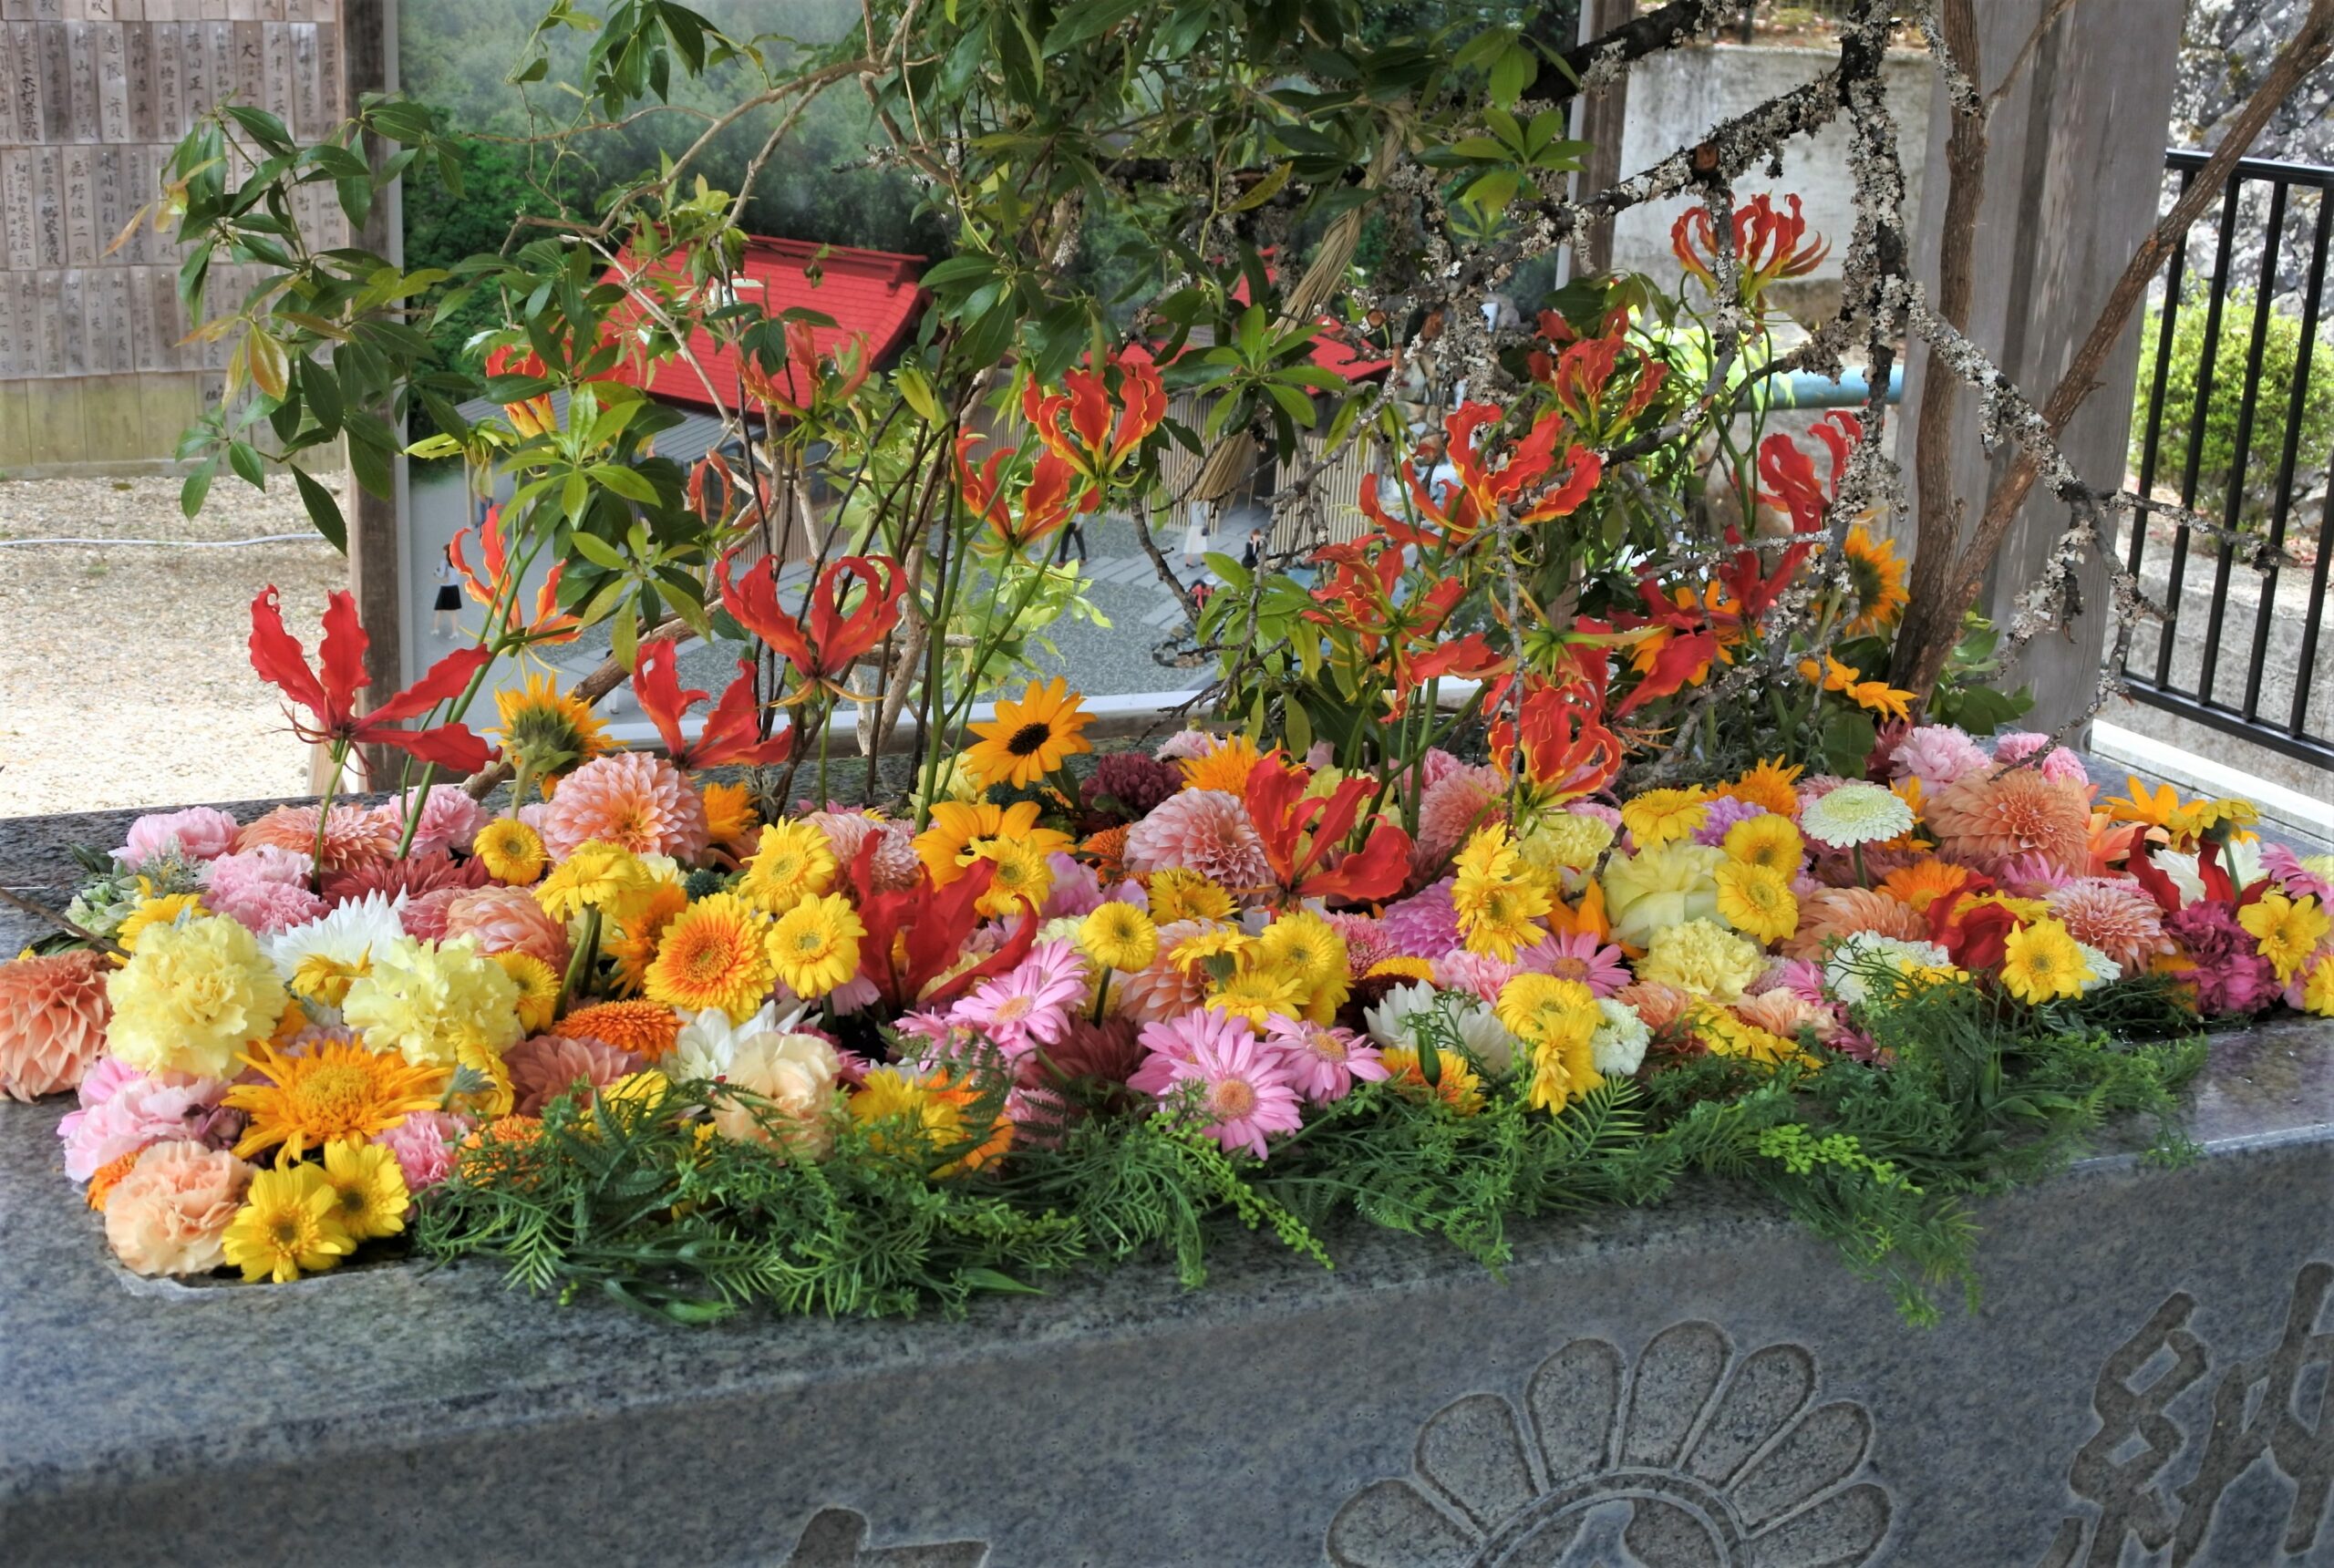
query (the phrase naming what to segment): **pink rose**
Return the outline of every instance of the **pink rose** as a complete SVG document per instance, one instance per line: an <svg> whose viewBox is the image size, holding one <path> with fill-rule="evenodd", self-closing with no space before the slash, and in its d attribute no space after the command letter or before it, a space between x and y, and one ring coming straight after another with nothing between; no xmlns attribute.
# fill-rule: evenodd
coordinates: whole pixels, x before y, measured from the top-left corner
<svg viewBox="0 0 2334 1568"><path fill-rule="evenodd" d="M223 1264L222 1236L243 1200L255 1168L230 1153L191 1142L171 1141L150 1146L108 1194L104 1216L108 1242L125 1266L144 1276L206 1274Z"/></svg>
<svg viewBox="0 0 2334 1568"><path fill-rule="evenodd" d="M214 808L200 807L171 812L143 815L131 823L123 847L114 851L115 859L127 867L137 868L161 852L169 844L175 842L182 858L209 861L232 851L239 830L233 817Z"/></svg>

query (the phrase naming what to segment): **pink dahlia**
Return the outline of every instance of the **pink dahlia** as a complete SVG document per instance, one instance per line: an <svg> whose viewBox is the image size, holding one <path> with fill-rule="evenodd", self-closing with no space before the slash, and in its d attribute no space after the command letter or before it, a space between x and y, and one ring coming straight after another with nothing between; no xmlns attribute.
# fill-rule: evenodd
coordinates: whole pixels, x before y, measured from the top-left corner
<svg viewBox="0 0 2334 1568"><path fill-rule="evenodd" d="M1106 1084L1124 1084L1146 1059L1134 1020L1111 1016L1097 1023L1080 1017L1070 1018L1060 1037L1045 1049L1045 1062L1062 1077L1070 1079L1085 1078ZM1037 1060L1033 1056L1024 1071Z"/></svg>
<svg viewBox="0 0 2334 1568"><path fill-rule="evenodd" d="M334 805L325 825L322 869L327 874L387 862L395 851L395 833L366 807ZM243 851L265 845L304 853L315 853L319 810L311 806L280 806L241 829L234 848Z"/></svg>
<svg viewBox="0 0 2334 1568"><path fill-rule="evenodd" d="M222 1080L170 1072L134 1076L116 1086L101 1099L65 1116L57 1125L67 1178L85 1183L103 1167L150 1144L172 1140L201 1140L228 1087Z"/></svg>
<svg viewBox="0 0 2334 1568"><path fill-rule="evenodd" d="M1382 1081L1389 1076L1375 1043L1348 1028L1274 1016L1268 1020L1265 1039L1284 1053L1288 1073L1298 1093L1308 1101L1327 1104L1345 1098L1356 1081Z"/></svg>
<svg viewBox="0 0 2334 1568"><path fill-rule="evenodd" d="M23 1101L78 1086L102 1055L110 1009L104 978L110 970L102 954L87 949L0 963L0 1092Z"/></svg>
<svg viewBox="0 0 2334 1568"><path fill-rule="evenodd" d="M604 841L640 854L661 853L694 864L708 845L709 829L701 798L670 760L637 752L623 752L594 758L562 780L543 817L540 834L554 860L563 860L586 841Z"/></svg>
<svg viewBox="0 0 2334 1568"><path fill-rule="evenodd" d="M1382 932L1392 954L1434 959L1462 945L1452 903L1452 879L1445 878L1386 908L1381 916Z"/></svg>
<svg viewBox="0 0 2334 1568"><path fill-rule="evenodd" d="M215 808L199 807L171 812L145 814L133 820L122 847L112 851L115 860L129 869L137 869L174 845L181 859L209 861L232 851L240 830L232 815Z"/></svg>
<svg viewBox="0 0 2334 1568"><path fill-rule="evenodd" d="M2164 932L2161 906L2134 882L2114 878L2086 877L2070 880L2051 889L2047 895L2050 910L2077 941L2096 948L2115 961L2127 977L2147 970L2153 958L2176 952L2176 944Z"/></svg>
<svg viewBox="0 0 2334 1568"><path fill-rule="evenodd" d="M1425 786L1420 800L1419 825L1410 859L1415 875L1424 878L1438 872L1477 828L1505 818L1503 801L1504 780L1493 768L1456 766Z"/></svg>
<svg viewBox="0 0 2334 1568"><path fill-rule="evenodd" d="M1071 1010L1085 997L1084 966L1071 943L1058 941L1038 944L1024 962L1005 975L981 983L948 1010L949 1021L976 1027L1010 1060L1017 1060L1062 1035Z"/></svg>
<svg viewBox="0 0 2334 1568"><path fill-rule="evenodd" d="M1521 965L1459 949L1444 953L1433 959L1433 985L1441 989L1469 993L1488 1004L1495 1002L1503 986L1521 970Z"/></svg>
<svg viewBox="0 0 2334 1568"><path fill-rule="evenodd" d="M1144 971L1122 974L1111 987L1112 1005L1141 1022L1157 1023L1203 1007L1208 992L1208 975L1195 965L1187 972L1172 964L1172 955L1176 945L1191 937L1220 927L1210 922L1188 919L1160 926L1154 962Z"/></svg>
<svg viewBox="0 0 2334 1568"><path fill-rule="evenodd" d="M573 953L565 926L547 914L528 890L498 885L454 892L445 903L444 937L473 936L481 953L518 952L538 958L557 973L564 973Z"/></svg>
<svg viewBox="0 0 2334 1568"><path fill-rule="evenodd" d="M1373 916L1333 911L1323 917L1346 943L1349 978L1360 978L1375 965L1396 954L1386 934L1383 922Z"/></svg>
<svg viewBox="0 0 2334 1568"><path fill-rule="evenodd" d="M1261 1160L1266 1156L1266 1134L1296 1130L1301 1122L1299 1096L1286 1051L1255 1036L1242 1021L1205 1012L1166 1026L1153 1025L1144 1031L1144 1044L1152 1047L1153 1057L1135 1078L1155 1079L1154 1068L1163 1064L1165 1082L1156 1090L1139 1081L1134 1086L1162 1096L1175 1093L1187 1082L1201 1085L1195 1108L1205 1119L1204 1129L1227 1151L1244 1150ZM1177 1056L1152 1043L1153 1031L1173 1032L1172 1048L1189 1050L1189 1056Z"/></svg>
<svg viewBox="0 0 2334 1568"><path fill-rule="evenodd" d="M400 923L407 935L424 941L441 942L449 937L448 923L451 905L476 890L454 887L439 887L408 898L398 909Z"/></svg>
<svg viewBox="0 0 2334 1568"><path fill-rule="evenodd" d="M518 1115L540 1115L544 1108L580 1082L593 1088L604 1088L641 1068L645 1059L636 1054L594 1038L579 1038L539 1034L512 1046L503 1057L511 1074Z"/></svg>
<svg viewBox="0 0 2334 1568"><path fill-rule="evenodd" d="M2040 853L2029 852L2005 860L1996 872L1996 880L2002 890L2019 896L2039 897L2047 895L2051 890L2076 879L2076 872L2062 867Z"/></svg>
<svg viewBox="0 0 2334 1568"><path fill-rule="evenodd" d="M372 1142L387 1150L397 1161L409 1191L417 1193L445 1181L455 1172L460 1140L471 1128L467 1119L443 1111L410 1112L399 1124L376 1136Z"/></svg>
<svg viewBox="0 0 2334 1568"><path fill-rule="evenodd" d="M1617 945L1602 943L1591 933L1544 936L1539 943L1518 953L1518 967L1522 970L1585 983L1598 998L1608 997L1632 979L1623 952Z"/></svg>
<svg viewBox="0 0 2334 1568"><path fill-rule="evenodd" d="M2091 808L2087 788L2071 781L2053 779L2034 769L2015 768L1965 777L1925 802L1923 814L1944 858L1990 874L2018 857L2036 853L2066 872L2081 873L2089 870Z"/></svg>
<svg viewBox="0 0 2334 1568"><path fill-rule="evenodd" d="M2038 769L2043 777L2055 782L2088 785L2091 780L2081 760L2075 754L2056 746L2050 736L2037 732L2007 732L1995 737L1994 761L1997 765L2006 765L2022 761L2039 752L2046 752Z"/></svg>
<svg viewBox="0 0 2334 1568"><path fill-rule="evenodd" d="M326 875L323 891L328 901L336 905L378 893L391 900L401 894L417 895L441 889L470 890L490 884L493 879L482 861L473 859L456 861L448 851L439 851L402 860L389 860Z"/></svg>
<svg viewBox="0 0 2334 1568"><path fill-rule="evenodd" d="M1422 782L1430 786L1457 773L1467 769L1469 766L1455 754L1439 746L1428 748L1421 760L1420 768Z"/></svg>
<svg viewBox="0 0 2334 1568"><path fill-rule="evenodd" d="M1191 789L1168 799L1129 832L1125 853L1127 869L1139 873L1180 868L1198 872L1236 894L1263 887L1272 877L1260 839L1241 799L1226 791Z"/></svg>
<svg viewBox="0 0 2334 1568"><path fill-rule="evenodd" d="M1924 725L1912 728L1897 743L1888 761L1891 779L1919 779L1925 793L1930 795L1968 775L1987 770L1990 764L1985 750L1958 726Z"/></svg>
<svg viewBox="0 0 2334 1568"><path fill-rule="evenodd" d="M429 790L408 853L418 856L439 851L468 851L476 834L491 819L487 810L458 784L437 784ZM373 809L395 834L403 835L406 798L400 794Z"/></svg>
<svg viewBox="0 0 2334 1568"><path fill-rule="evenodd" d="M222 882L214 881L202 896L208 907L215 913L232 918L259 936L270 936L324 916L329 909L325 900L300 884L264 880L235 878Z"/></svg>
<svg viewBox="0 0 2334 1568"><path fill-rule="evenodd" d="M2184 953L2193 966L2184 976L2195 987L2198 1011L2206 1017L2257 1013L2278 998L2281 990L2273 964L2259 954L2253 936L2243 928L2232 905L2222 900L2194 902L2164 920L2164 930Z"/></svg>

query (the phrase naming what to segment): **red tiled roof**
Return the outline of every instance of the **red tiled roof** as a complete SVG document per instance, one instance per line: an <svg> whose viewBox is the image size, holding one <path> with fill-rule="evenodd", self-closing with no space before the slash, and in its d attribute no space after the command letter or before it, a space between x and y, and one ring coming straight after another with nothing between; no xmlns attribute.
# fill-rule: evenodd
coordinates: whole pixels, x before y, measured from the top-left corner
<svg viewBox="0 0 2334 1568"><path fill-rule="evenodd" d="M788 307L812 311L832 319L837 325L811 328L817 348L823 354L863 337L871 366L889 357L909 335L924 296L916 281L925 264L924 258L877 251L759 236L749 237L738 288L741 302L759 304L773 316ZM687 359L675 355L651 367L645 384L634 364L621 361L616 377L666 399L712 407L704 379ZM692 335L693 356L720 388L723 404L736 401L737 355L701 331ZM612 282L639 275L628 255L608 275ZM674 280L685 277L677 263L661 260L650 269Z"/></svg>

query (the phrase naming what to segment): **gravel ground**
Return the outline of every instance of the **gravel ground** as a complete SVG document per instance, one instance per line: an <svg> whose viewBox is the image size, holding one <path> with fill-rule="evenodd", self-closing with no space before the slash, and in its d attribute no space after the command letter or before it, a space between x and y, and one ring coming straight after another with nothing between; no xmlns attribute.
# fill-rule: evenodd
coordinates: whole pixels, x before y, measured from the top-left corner
<svg viewBox="0 0 2334 1568"><path fill-rule="evenodd" d="M250 600L270 582L283 591L287 621L312 646L326 591L346 580L342 557L313 531L289 482L274 481L264 495L222 478L200 518L182 518L174 479L0 481L0 817L298 794L307 788L306 748L287 731L275 695L253 674L245 651ZM21 544L10 541L56 537L214 541L295 532L305 540L235 548Z"/></svg>

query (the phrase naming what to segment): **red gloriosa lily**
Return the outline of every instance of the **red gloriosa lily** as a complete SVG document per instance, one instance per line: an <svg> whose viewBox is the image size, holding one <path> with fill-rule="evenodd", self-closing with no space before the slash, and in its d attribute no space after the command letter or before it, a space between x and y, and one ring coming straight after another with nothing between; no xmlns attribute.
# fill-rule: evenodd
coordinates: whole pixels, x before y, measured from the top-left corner
<svg viewBox="0 0 2334 1568"><path fill-rule="evenodd" d="M836 396L847 398L865 382L870 367L865 334L855 334L833 354L821 356L811 323L798 318L783 323L784 358L774 371L768 369L757 359L749 356L741 366L740 379L746 390L772 412L800 421L817 399L823 376L822 357L831 364L840 377Z"/></svg>
<svg viewBox="0 0 2334 1568"><path fill-rule="evenodd" d="M1775 280L1810 274L1828 253L1829 244L1819 234L1809 239L1799 196L1788 196L1791 211L1786 217L1763 192L1734 210L1730 249L1738 262L1742 299L1754 303ZM1715 229L1706 208L1697 206L1681 213L1672 228L1672 247L1682 266L1714 292L1717 284Z"/></svg>
<svg viewBox="0 0 2334 1568"><path fill-rule="evenodd" d="M1491 726L1490 738L1495 758L1516 753L1543 805L1553 805L1588 796L1606 787L1618 774L1626 754L1620 741L1603 722L1601 695L1585 681L1554 682L1530 676L1513 718L1503 717ZM1486 705L1495 711L1505 694L1503 682Z"/></svg>
<svg viewBox="0 0 2334 1568"><path fill-rule="evenodd" d="M1040 453L1017 501L1006 494L1005 468L1019 456L1017 448L1005 448L992 452L983 468L975 469L970 458L982 438L969 431L959 437L957 453L960 490L968 510L987 522L992 531L1007 545L1017 550L1043 540L1062 526L1074 513L1092 511L1100 502L1100 491L1082 483L1072 493L1077 469L1055 450Z"/></svg>
<svg viewBox="0 0 2334 1568"><path fill-rule="evenodd" d="M976 907L993 880L997 864L986 859L976 861L955 881L935 889L927 872L919 866L914 887L880 892L874 887L873 857L883 842L881 834L870 834L849 867L858 913L867 934L861 944L861 976L874 985L884 1001L895 1007L943 1007L980 982L1021 964L1033 945L1039 922L1025 899L1023 919L1007 941L995 953L924 995L924 988L960 960L966 943L984 918Z"/></svg>
<svg viewBox="0 0 2334 1568"><path fill-rule="evenodd" d="M1105 374L1092 367L1068 371L1063 377L1064 391L1048 392L1032 381L1024 387L1023 411L1041 442L1091 484L1108 484L1134 450L1164 421L1168 401L1158 371L1146 354L1121 351L1108 362L1120 373L1116 413Z"/></svg>
<svg viewBox="0 0 2334 1568"><path fill-rule="evenodd" d="M1374 819L1363 847L1330 865L1326 864L1353 830L1362 804L1376 789L1372 780L1358 778L1343 779L1327 799L1305 794L1312 777L1310 769L1286 764L1275 750L1253 766L1245 788L1245 808L1259 834L1283 903L1294 903L1311 898L1338 898L1357 902L1388 897L1399 891L1407 876L1412 845L1408 832L1381 817Z"/></svg>
<svg viewBox="0 0 2334 1568"><path fill-rule="evenodd" d="M640 647L633 683L635 693L660 736L676 767L689 770L725 765L766 765L784 760L790 752L793 734L790 727L763 741L759 733L759 711L753 690L753 666L749 661L738 660L738 673L708 715L694 747L683 740L682 722L689 709L708 697L707 692L679 687L674 639L657 638Z"/></svg>
<svg viewBox="0 0 2334 1568"><path fill-rule="evenodd" d="M781 701L792 702L812 688L821 687L862 701L840 683L856 661L883 640L900 619L899 601L905 590L905 574L898 562L889 555L846 556L823 570L808 600L808 625L779 606L778 561L766 556L753 563L740 582L730 577L734 552L723 556L716 570L722 604L738 622L785 656L803 679L803 688ZM841 608L848 579L862 590L857 606L846 615Z"/></svg>
<svg viewBox="0 0 2334 1568"><path fill-rule="evenodd" d="M415 731L395 727L463 693L479 669L493 656L483 645L462 649L439 661L418 681L360 716L355 695L370 684L363 664L370 641L358 620L352 595L344 590L329 593L315 669L311 668L302 645L284 629L277 588L270 584L253 602L249 654L254 671L310 716L307 723L292 715L293 731L305 740L336 747L381 745L403 750L423 761L464 773L476 772L491 761L492 748L463 725L451 723Z"/></svg>
<svg viewBox="0 0 2334 1568"><path fill-rule="evenodd" d="M1759 467L1763 499L1789 510L1795 535L1821 535L1824 531L1824 517L1838 492L1849 459L1863 436L1862 423L1854 415L1840 410L1813 424L1811 431L1828 448L1832 460L1828 484L1818 483L1812 462L1786 434L1770 435L1761 445Z"/></svg>

